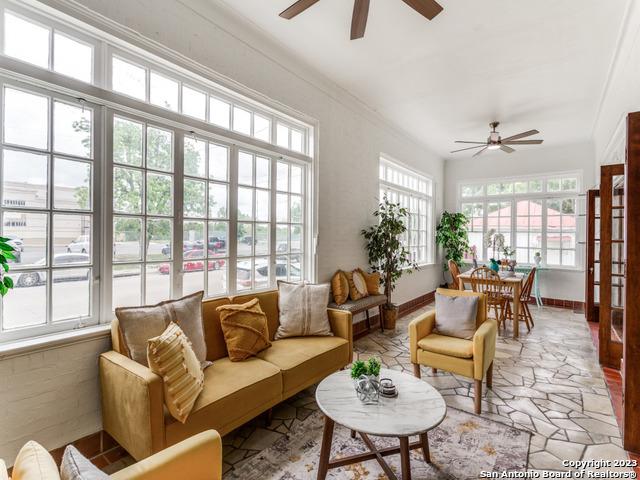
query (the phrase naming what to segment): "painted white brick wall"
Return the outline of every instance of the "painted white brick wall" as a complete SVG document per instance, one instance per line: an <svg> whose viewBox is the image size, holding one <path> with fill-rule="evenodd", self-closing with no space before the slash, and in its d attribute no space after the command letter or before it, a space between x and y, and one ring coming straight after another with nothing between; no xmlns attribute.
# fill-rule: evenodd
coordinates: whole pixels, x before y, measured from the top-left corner
<svg viewBox="0 0 640 480"><path fill-rule="evenodd" d="M39 352L0 360L0 457L11 464L23 444L30 440L37 441L50 450L102 429L98 371L98 358L101 353L110 349L110 340L106 337Z"/></svg>

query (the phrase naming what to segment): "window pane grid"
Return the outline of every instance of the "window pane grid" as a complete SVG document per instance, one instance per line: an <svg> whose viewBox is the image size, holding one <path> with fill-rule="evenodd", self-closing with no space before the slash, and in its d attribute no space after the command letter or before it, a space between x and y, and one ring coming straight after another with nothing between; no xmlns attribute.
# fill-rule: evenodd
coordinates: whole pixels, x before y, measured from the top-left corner
<svg viewBox="0 0 640 480"><path fill-rule="evenodd" d="M207 297L228 293L227 271L229 260L228 251L229 213L228 209L230 185L228 179L231 147L196 137L185 137L184 144L185 173L184 178L184 213L185 219L183 231L183 294L204 290Z"/></svg>
<svg viewBox="0 0 640 480"><path fill-rule="evenodd" d="M481 235L492 229L505 235L505 244L516 250L516 259L519 263L532 264L536 253L540 253L546 265L554 267L565 267L574 268L578 265L577 238L579 230L577 224L577 196L580 180L576 174L552 175L542 177L504 182L491 182L486 184L486 194L483 184L462 184L460 188L461 210L469 219L468 231L471 245L480 241ZM483 208L486 212L486 225L481 220L478 214ZM488 251L485 258L491 256L494 252ZM501 197L491 201L488 197Z"/></svg>
<svg viewBox="0 0 640 480"><path fill-rule="evenodd" d="M171 297L172 260L173 256L172 245L174 221L173 131L118 115L113 115L113 129L112 141L113 161L113 197L112 308L120 306L133 306L155 302Z"/></svg>
<svg viewBox="0 0 640 480"><path fill-rule="evenodd" d="M431 245L430 241L432 226L432 201L431 197L432 183L429 179L408 170L387 160L380 160L380 190L381 198L386 195L389 200L407 209L409 215L406 221L407 232L401 238L402 244L409 249L412 261L422 265L431 261Z"/></svg>
<svg viewBox="0 0 640 480"><path fill-rule="evenodd" d="M1 158L2 178L1 231L15 249L9 276L14 282L14 290L2 300L2 314L0 318L0 331L14 335L17 331L32 328L50 328L71 320L75 326L93 318L96 299L93 294L93 180L92 141L94 128L92 108L54 95L2 85L4 100ZM64 156L54 153L54 147L64 152Z"/></svg>

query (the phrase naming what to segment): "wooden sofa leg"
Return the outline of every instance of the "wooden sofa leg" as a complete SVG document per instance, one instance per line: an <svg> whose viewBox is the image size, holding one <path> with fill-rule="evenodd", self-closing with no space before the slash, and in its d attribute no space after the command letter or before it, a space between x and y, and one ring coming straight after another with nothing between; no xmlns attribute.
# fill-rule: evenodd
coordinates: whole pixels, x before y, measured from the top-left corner
<svg viewBox="0 0 640 480"><path fill-rule="evenodd" d="M421 365L413 363L413 368L414 376L418 378L421 378L421 373L420 366Z"/></svg>
<svg viewBox="0 0 640 480"><path fill-rule="evenodd" d="M481 413L482 386L482 380L475 380L474 397L474 405L476 415Z"/></svg>
<svg viewBox="0 0 640 480"><path fill-rule="evenodd" d="M437 375L437 368L433 367L432 368L432 373L435 375Z"/></svg>
<svg viewBox="0 0 640 480"><path fill-rule="evenodd" d="M269 408L265 413L264 411L265 425L267 427L271 426L273 417L273 408Z"/></svg>
<svg viewBox="0 0 640 480"><path fill-rule="evenodd" d="M492 362L489 367L486 374L486 378L487 388L492 388L493 370L493 362Z"/></svg>

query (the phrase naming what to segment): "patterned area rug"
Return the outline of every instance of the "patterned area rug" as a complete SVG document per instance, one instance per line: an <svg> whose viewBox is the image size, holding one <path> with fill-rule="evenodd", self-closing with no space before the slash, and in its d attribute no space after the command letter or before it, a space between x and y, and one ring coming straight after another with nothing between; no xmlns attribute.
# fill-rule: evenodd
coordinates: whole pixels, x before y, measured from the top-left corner
<svg viewBox="0 0 640 480"><path fill-rule="evenodd" d="M478 479L481 471L521 471L526 470L531 433L449 407L447 411L447 416L441 425L429 433L432 464L427 464L423 461L421 449L411 451L412 476L414 480L433 479ZM298 421L289 434L278 440L269 448L243 462L225 476L225 480L308 480L316 477L324 420L321 412L316 412L303 421ZM326 479L355 480L381 480L387 478L377 462L373 460L330 470ZM367 450L360 438L351 439L349 430L336 424L332 447L332 458L349 456ZM399 440L391 438L371 437L378 448L397 445ZM401 478L399 455L385 457L395 473Z"/></svg>

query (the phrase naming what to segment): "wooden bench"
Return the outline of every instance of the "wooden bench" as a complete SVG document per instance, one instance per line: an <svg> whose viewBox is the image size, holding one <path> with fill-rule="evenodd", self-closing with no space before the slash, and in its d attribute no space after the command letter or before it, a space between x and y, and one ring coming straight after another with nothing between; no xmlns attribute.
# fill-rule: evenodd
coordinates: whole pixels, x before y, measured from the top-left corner
<svg viewBox="0 0 640 480"><path fill-rule="evenodd" d="M341 305L337 305L335 302L331 302L328 307L332 309L347 311L351 312L354 315L360 313L365 312L367 329L371 330L369 310L377 307L379 310L379 314L381 331L384 332L383 320L384 314L382 306L388 301L385 295L371 295L355 301L350 300Z"/></svg>

